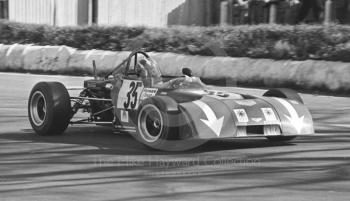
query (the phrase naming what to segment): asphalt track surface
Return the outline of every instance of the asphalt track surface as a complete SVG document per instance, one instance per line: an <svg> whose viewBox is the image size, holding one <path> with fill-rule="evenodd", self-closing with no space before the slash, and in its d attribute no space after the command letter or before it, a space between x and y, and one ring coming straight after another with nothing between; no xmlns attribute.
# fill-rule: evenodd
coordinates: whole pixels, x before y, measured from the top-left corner
<svg viewBox="0 0 350 201"><path fill-rule="evenodd" d="M289 143L272 143L262 138L209 141L200 147L186 152L161 152L148 149L141 145L131 137L125 134L119 134L108 128L85 126L71 126L63 136L45 137L34 134L29 124L27 114L27 99L32 86L39 81L60 81L69 86L81 86L83 77L77 77L0 73L0 200L148 200L300 200L350 200L350 98L321 96L306 94L301 95L313 115L317 134L313 136L301 137ZM235 88L231 87L226 90L258 94L262 94L264 90Z"/></svg>

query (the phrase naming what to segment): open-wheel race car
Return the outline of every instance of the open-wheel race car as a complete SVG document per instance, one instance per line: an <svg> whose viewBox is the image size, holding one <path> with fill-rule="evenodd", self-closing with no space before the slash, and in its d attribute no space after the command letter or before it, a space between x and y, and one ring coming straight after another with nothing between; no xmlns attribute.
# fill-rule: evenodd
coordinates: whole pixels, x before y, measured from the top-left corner
<svg viewBox="0 0 350 201"><path fill-rule="evenodd" d="M261 136L273 141L286 141L291 140L300 135L314 134L313 121L309 111L298 94L290 89L275 89L269 90L259 97L252 95L221 91L202 83L198 77L194 77L190 69L186 68L182 70L183 76L169 79L163 77L155 61L146 53L142 51L135 51L111 72L102 77L97 77L95 72L95 78L85 81L79 96L70 96L67 89L63 84L56 82L40 82L35 85L30 94L28 105L29 120L36 133L40 135L53 135L62 134L70 124L93 124L113 127L121 132L128 132L136 139L148 146L157 149L168 149L172 146L180 148L182 143L206 139L245 137L252 137ZM87 118L77 119L75 116L78 111L82 111L88 114ZM96 68L94 64L94 73Z"/></svg>

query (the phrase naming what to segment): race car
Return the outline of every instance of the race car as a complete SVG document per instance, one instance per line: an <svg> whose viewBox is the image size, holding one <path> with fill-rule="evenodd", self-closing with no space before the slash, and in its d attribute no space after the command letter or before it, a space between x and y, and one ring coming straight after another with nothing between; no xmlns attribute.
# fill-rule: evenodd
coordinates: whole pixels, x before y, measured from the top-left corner
<svg viewBox="0 0 350 201"><path fill-rule="evenodd" d="M163 76L160 69L154 60L145 51L135 51L111 72L102 77L96 76L96 67L93 63L94 79L86 80L82 88L66 88L63 84L56 82L40 82L34 86L29 96L28 107L29 120L35 132L40 135L53 135L62 134L70 124L90 124L115 127L118 131L130 133L136 139L145 145L157 149L166 149L172 147L179 147L189 142L201 141L210 139L244 137L264 137L273 141L289 141L300 135L309 135L314 133L312 117L299 94L289 89L272 89L267 91L261 96L221 91L212 86L205 85L200 78L193 76L190 68L182 68L183 76L171 78ZM88 117L80 119L75 118L78 111L87 113ZM78 96L70 96L67 90L81 90ZM201 145L199 143L190 143L192 147Z"/></svg>

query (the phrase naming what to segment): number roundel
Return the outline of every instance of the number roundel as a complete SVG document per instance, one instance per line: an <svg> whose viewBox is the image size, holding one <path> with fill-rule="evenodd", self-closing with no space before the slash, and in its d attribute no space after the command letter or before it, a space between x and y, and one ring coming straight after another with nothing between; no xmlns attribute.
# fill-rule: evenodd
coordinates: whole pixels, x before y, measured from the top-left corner
<svg viewBox="0 0 350 201"><path fill-rule="evenodd" d="M143 84L140 82L131 82L129 88L130 89L128 93L127 94L127 99L124 103L124 108L127 109L130 107L131 109L135 109L136 108L139 95L137 89Z"/></svg>
<svg viewBox="0 0 350 201"><path fill-rule="evenodd" d="M142 82L130 80L125 80L124 79L123 84L119 92L118 99L117 108L122 108L127 110L131 109L132 110L137 109L139 102L139 98L143 89L143 85Z"/></svg>

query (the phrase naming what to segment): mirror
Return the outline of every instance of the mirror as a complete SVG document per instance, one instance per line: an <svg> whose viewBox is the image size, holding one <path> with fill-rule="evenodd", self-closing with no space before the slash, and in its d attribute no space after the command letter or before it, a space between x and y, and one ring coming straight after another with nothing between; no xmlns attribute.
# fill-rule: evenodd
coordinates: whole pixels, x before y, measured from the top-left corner
<svg viewBox="0 0 350 201"><path fill-rule="evenodd" d="M187 68L183 68L182 71L183 75L185 75L191 77L193 76L192 71L191 69Z"/></svg>

